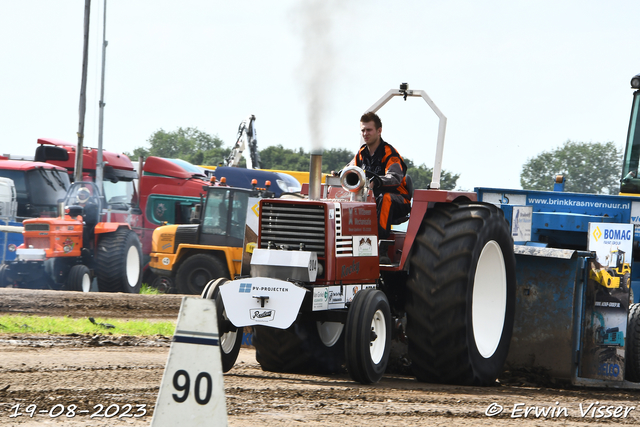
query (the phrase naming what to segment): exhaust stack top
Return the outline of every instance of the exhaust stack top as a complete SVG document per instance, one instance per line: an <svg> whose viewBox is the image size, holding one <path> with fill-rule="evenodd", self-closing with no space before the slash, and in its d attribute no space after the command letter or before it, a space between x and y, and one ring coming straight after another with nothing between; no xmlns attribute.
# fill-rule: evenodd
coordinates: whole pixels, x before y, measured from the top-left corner
<svg viewBox="0 0 640 427"><path fill-rule="evenodd" d="M321 149L311 153L310 160L309 192L309 200L320 200L321 190L322 157L322 153Z"/></svg>

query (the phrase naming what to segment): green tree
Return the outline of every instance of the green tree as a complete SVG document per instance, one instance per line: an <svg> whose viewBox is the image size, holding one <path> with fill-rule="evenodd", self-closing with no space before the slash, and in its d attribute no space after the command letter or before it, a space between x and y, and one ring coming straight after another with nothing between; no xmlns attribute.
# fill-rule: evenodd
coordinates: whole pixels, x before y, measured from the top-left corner
<svg viewBox="0 0 640 427"><path fill-rule="evenodd" d="M285 148L281 145L266 148L260 151L260 155L263 169L289 170L296 171L308 171L310 164L310 152L306 152L302 147L296 151ZM322 167L322 173L328 173L333 170L340 170L353 159L354 153L344 149L338 149L332 148L323 152Z"/></svg>
<svg viewBox="0 0 640 427"><path fill-rule="evenodd" d="M260 151L261 165L262 169L290 170L295 171L309 171L310 155L301 148L296 151L285 148L281 145L277 145L268 147Z"/></svg>
<svg viewBox="0 0 640 427"><path fill-rule="evenodd" d="M414 189L427 189L432 180L433 174L433 169L428 167L424 163L416 167L408 167L407 173L411 178L413 183ZM461 174L454 174L442 169L440 179L440 189L445 190L453 190L456 186L457 181Z"/></svg>
<svg viewBox="0 0 640 427"><path fill-rule="evenodd" d="M572 192L593 193L616 194L619 190L619 181L622 164L622 150L612 142L600 143L592 143L576 142L568 140L562 146L550 151L544 152L530 159L524 164L520 178L522 189L541 190L552 190L555 176L559 174L565 177L565 190Z"/></svg>
<svg viewBox="0 0 640 427"><path fill-rule="evenodd" d="M140 147L135 148L131 157L136 158L140 155L182 159L197 165L216 165L224 161L232 149L223 147L223 141L217 136L212 136L195 128L188 127L184 128L180 127L176 131L170 132L161 129L153 133L147 141L150 145L150 148Z"/></svg>

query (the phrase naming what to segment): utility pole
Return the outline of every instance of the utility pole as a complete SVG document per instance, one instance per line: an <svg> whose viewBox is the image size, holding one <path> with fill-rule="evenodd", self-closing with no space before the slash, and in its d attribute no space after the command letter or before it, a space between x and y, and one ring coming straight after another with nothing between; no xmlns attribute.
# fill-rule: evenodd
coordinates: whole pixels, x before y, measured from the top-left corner
<svg viewBox="0 0 640 427"><path fill-rule="evenodd" d="M104 192L102 187L103 175L103 170L104 166L103 161L103 133L104 111L104 94L105 72L106 50L108 43L106 40L106 12L107 0L104 0L103 32L102 62L101 83L101 92L99 104L99 127L98 150L96 170L96 184L102 193Z"/></svg>
<svg viewBox="0 0 640 427"><path fill-rule="evenodd" d="M91 0L85 0L84 31L84 38L83 57L82 72L81 91L80 96L79 115L78 142L76 150L75 172L74 179L76 181L82 181L83 155L84 123L86 107L86 93L87 73L88 51L90 11Z"/></svg>

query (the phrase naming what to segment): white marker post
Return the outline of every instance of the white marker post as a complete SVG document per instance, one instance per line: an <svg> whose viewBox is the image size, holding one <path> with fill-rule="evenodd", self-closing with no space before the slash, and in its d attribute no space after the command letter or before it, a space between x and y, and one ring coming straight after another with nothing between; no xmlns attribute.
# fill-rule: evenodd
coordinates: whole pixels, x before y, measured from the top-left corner
<svg viewBox="0 0 640 427"><path fill-rule="evenodd" d="M215 300L195 297L185 297L182 302L178 320L151 425L152 427L199 426L209 425L214 426L227 426L227 415L215 304Z"/></svg>

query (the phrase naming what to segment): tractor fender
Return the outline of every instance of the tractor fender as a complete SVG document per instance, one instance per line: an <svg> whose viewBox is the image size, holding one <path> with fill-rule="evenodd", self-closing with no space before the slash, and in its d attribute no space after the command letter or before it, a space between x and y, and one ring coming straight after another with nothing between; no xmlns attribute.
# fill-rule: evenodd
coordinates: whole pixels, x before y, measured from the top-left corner
<svg viewBox="0 0 640 427"><path fill-rule="evenodd" d="M131 227L126 223L98 223L95 227L94 231L95 235L115 232L117 230L122 227L127 227L125 228L131 229Z"/></svg>
<svg viewBox="0 0 640 427"><path fill-rule="evenodd" d="M414 190L414 194L411 211L406 234L402 250L402 256L400 262L400 267L406 270L406 265L417 234L421 225L430 203L441 202L445 202L449 203L463 201L477 201L477 193L437 190Z"/></svg>
<svg viewBox="0 0 640 427"><path fill-rule="evenodd" d="M193 255L200 253L209 254L220 258L226 265L231 277L233 277L237 274L240 274L242 257L242 248L237 248L225 246L200 245L194 244L185 244L181 243L173 257L169 257L172 262L172 270L175 275L175 266L179 267L186 259Z"/></svg>

